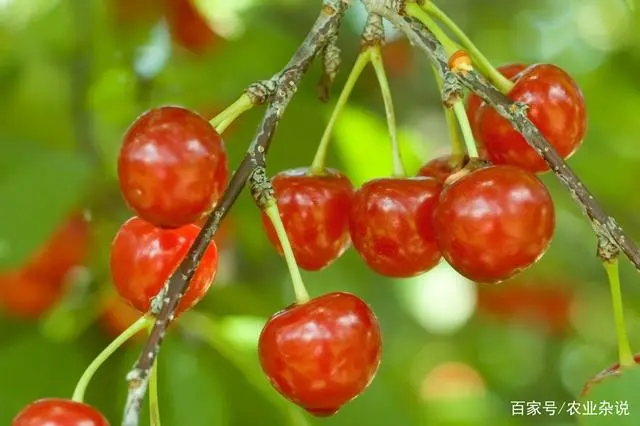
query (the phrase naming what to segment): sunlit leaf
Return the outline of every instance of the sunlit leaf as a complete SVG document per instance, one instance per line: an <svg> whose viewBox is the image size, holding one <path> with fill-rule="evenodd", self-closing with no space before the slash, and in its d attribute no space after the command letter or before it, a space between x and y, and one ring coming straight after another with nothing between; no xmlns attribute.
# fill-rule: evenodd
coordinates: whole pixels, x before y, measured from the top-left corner
<svg viewBox="0 0 640 426"><path fill-rule="evenodd" d="M342 112L335 126L335 146L341 158L354 185L359 186L368 180L380 177L390 176L392 172L391 144L385 118L355 107L347 106ZM419 143L413 134L405 130L400 130L398 136L405 168L409 171L417 169L422 161L414 147Z"/></svg>

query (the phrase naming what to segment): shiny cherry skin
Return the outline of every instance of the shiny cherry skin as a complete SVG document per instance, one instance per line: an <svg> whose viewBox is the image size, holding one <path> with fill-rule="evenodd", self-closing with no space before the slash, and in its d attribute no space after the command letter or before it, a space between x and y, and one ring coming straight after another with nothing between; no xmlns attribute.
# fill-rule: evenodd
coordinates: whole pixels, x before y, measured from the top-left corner
<svg viewBox="0 0 640 426"><path fill-rule="evenodd" d="M515 85L508 95L509 99L529 105L528 117L540 130L547 140L557 151L562 158L567 159L581 146L587 127L587 113L583 94L574 79L557 66L547 64L531 65L516 76ZM542 158L510 124L489 106L484 103L479 109L476 116L478 136L487 150L487 159L497 165L505 164L520 167L534 173L548 171L548 166Z"/></svg>
<svg viewBox="0 0 640 426"><path fill-rule="evenodd" d="M25 407L12 421L12 426L109 426L109 422L101 413L91 406L84 403L76 402L69 400L53 398L37 400Z"/></svg>
<svg viewBox="0 0 640 426"><path fill-rule="evenodd" d="M167 106L150 110L138 118L125 134L118 160L118 173L121 191L128 205L143 219L161 227L178 227L195 222L214 207L226 186L228 175L227 157L222 138L209 123L196 113L181 107Z"/></svg>
<svg viewBox="0 0 640 426"><path fill-rule="evenodd" d="M159 228L135 216L125 222L118 232L112 244L110 262L112 276L115 287L121 296L140 312L145 313L149 311L151 301L163 287L165 282L181 262L200 231L197 225L187 225L183 227L172 229ZM202 299L211 285L216 275L218 263L218 253L216 244L212 241L206 251L185 294L178 305L177 314L182 313Z"/></svg>
<svg viewBox="0 0 640 426"><path fill-rule="evenodd" d="M479 96L472 92L470 92L467 98L466 105L467 116L469 120L474 136L478 137L477 126L477 113L484 101ZM518 74L528 67L524 64L517 63L515 64L507 64L497 67L497 70L505 77L510 80L514 80Z"/></svg>
<svg viewBox="0 0 640 426"><path fill-rule="evenodd" d="M173 40L178 44L196 54L203 54L209 51L217 45L219 37L212 29L204 16L202 16L192 0L165 0L166 4L166 18Z"/></svg>
<svg viewBox="0 0 640 426"><path fill-rule="evenodd" d="M379 367L382 349L382 338L377 318L366 303L354 295L347 293L330 293L311 300L307 303L294 305L276 314L268 320L260 336L258 346L260 362L263 370L274 387L285 397L315 416L326 417L335 414L341 407L361 394L371 383Z"/></svg>
<svg viewBox="0 0 640 426"><path fill-rule="evenodd" d="M511 166L491 166L476 170L444 187L435 211L433 227L441 253L451 266L468 279L482 283L495 283L508 279L532 265L545 253L551 241L555 227L554 205L548 190L540 180L525 170Z"/></svg>
<svg viewBox="0 0 640 426"><path fill-rule="evenodd" d="M593 386L596 386L600 383L620 375L621 371L619 362L612 365L599 373L595 376L589 379L583 388L580 397L583 398L587 396L590 392ZM636 364L640 365L640 353L634 355L634 360Z"/></svg>
<svg viewBox="0 0 640 426"><path fill-rule="evenodd" d="M326 169L322 175L312 175L306 167L277 173L272 180L280 215L292 247L298 265L305 270L316 271L323 269L343 254L350 245L349 224L349 210L355 189L348 178L337 170ZM268 217L263 212L262 217L263 226L272 245L282 254L282 249L275 231Z"/></svg>
<svg viewBox="0 0 640 426"><path fill-rule="evenodd" d="M464 156L462 155L447 154L433 159L422 166L418 172L418 176L433 178L441 184L444 184L450 175L460 170L464 162Z"/></svg>
<svg viewBox="0 0 640 426"><path fill-rule="evenodd" d="M381 275L399 278L416 276L430 270L439 263L441 256L435 240L435 236L432 224L432 215L438 200L442 187L435 179L422 177L414 178L380 178L365 183L356 193L353 199L350 215L350 231L353 247L371 269Z"/></svg>

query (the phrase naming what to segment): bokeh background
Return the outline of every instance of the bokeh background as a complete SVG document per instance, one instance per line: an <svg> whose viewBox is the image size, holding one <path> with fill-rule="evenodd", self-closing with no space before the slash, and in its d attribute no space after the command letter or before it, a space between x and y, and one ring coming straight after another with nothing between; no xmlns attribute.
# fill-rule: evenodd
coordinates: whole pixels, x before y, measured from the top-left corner
<svg viewBox="0 0 640 426"><path fill-rule="evenodd" d="M0 0L0 424L6 424L28 401L47 396L70 397L76 382L89 361L136 316L113 294L108 266L110 243L121 223L131 216L118 193L115 163L123 132L138 115L154 105L177 104L191 108L210 118L234 100L250 82L270 77L284 65L319 12L320 0L198 0L199 16L166 6L162 0ZM267 317L293 301L286 265L267 242L255 205L244 192L216 239L223 255L218 278L205 300L173 330L160 355L160 401L163 424L168 426L313 425L575 425L568 415L511 416L512 401L573 401L587 379L617 360L616 341L605 273L595 256L595 239L580 211L553 176L544 176L557 205L557 229L551 248L541 261L519 278L497 286L483 288L462 278L444 263L424 276L397 281L375 275L352 250L323 272L302 274L313 296L335 290L353 291L370 303L380 319L384 335L384 359L372 387L332 419L313 420L279 396L262 376L256 354L257 337ZM552 62L568 70L582 86L590 115L586 142L569 163L630 234L640 240L640 158L638 116L640 101L640 26L621 0L446 0L440 6L457 21L496 65L511 62ZM448 151L449 137L428 61L390 30L385 55L402 133L402 149L407 169L413 174L427 160ZM372 70L360 79L350 103L336 126L328 165L344 170L356 185L391 173L391 157L381 99ZM309 165L333 105L318 102L314 85L320 76L317 66L309 74L278 129L268 161L269 172ZM141 343L133 340L102 366L86 397L118 425L126 389L124 376L139 352ZM624 260L622 278L628 328L633 347L640 352L640 287L637 273ZM365 14L358 4L349 12L342 35L343 67L334 91L333 101L356 55ZM259 108L245 115L224 135L232 169L239 162L262 114ZM41 279L24 279L22 272L36 263L43 271Z"/></svg>

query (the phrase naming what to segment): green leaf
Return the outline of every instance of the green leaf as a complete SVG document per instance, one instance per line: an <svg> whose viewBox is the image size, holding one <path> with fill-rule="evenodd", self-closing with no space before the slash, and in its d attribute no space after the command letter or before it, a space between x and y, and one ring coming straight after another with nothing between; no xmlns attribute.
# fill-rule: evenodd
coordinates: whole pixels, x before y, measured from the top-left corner
<svg viewBox="0 0 640 426"><path fill-rule="evenodd" d="M69 344L58 344L50 341L38 334L32 333L10 341L4 340L0 348L0 376L4 385L0 387L0 424L9 425L13 417L25 406L34 400L46 397L70 397L73 391L75 383L90 360L84 356L79 345Z"/></svg>
<svg viewBox="0 0 640 426"><path fill-rule="evenodd" d="M291 404L275 391L262 372L257 356L257 344L261 330L267 319L256 317L249 317L231 316L221 320L214 319L206 315L195 312L188 312L182 319L182 323L189 332L197 336L225 358L237 368L257 392L281 411L285 417L293 416Z"/></svg>
<svg viewBox="0 0 640 426"><path fill-rule="evenodd" d="M627 6L631 12L634 12L635 10L635 4L634 0L624 0Z"/></svg>
<svg viewBox="0 0 640 426"><path fill-rule="evenodd" d="M48 150L40 147L4 140L0 144L0 198L4 207L0 211L0 270L18 266L48 238L55 229L78 204L86 189L91 170L87 162L80 156L71 152Z"/></svg>
<svg viewBox="0 0 640 426"><path fill-rule="evenodd" d="M618 426L627 426L638 425L640 420L640 367L635 366L620 371L618 375L605 376L599 383L594 383L589 392L582 402L579 419L581 424L585 426L608 426L614 424ZM596 414L586 415L587 411ZM611 412L607 409L611 407Z"/></svg>
<svg viewBox="0 0 640 426"><path fill-rule="evenodd" d="M343 109L334 129L335 144L341 158L347 169L347 173L357 187L368 180L379 177L392 175L392 166L391 145L386 123L386 120L382 117L352 106L348 106ZM418 138L411 133L401 129L398 133L401 153L406 170L410 174L421 165L423 156L419 153L420 142Z"/></svg>
<svg viewBox="0 0 640 426"><path fill-rule="evenodd" d="M228 418L227 404L224 387L216 373L215 367L209 360L206 352L188 344L177 338L169 338L163 345L158 361L159 396L160 412L162 424L171 425L207 426L223 426L229 423Z"/></svg>

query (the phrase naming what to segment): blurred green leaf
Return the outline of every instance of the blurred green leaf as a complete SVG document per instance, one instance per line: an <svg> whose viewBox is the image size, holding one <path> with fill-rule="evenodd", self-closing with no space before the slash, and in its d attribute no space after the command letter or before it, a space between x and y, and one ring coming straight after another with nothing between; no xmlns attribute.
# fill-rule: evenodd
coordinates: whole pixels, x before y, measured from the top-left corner
<svg viewBox="0 0 640 426"><path fill-rule="evenodd" d="M630 368L622 369L618 375L607 376L600 382L593 384L588 394L584 399L580 411L580 424L586 426L608 426L612 425L621 426L635 426L639 424L640 420L640 367L634 366ZM611 408L611 412L603 410L603 405ZM594 414L586 414L588 410Z"/></svg>
<svg viewBox="0 0 640 426"><path fill-rule="evenodd" d="M84 158L77 154L70 152L49 150L24 143L6 141L0 142L0 166L10 163L9 171L3 171L0 175L0 197L3 207L0 211L0 269L14 267L25 261L29 255L35 251L78 204L86 190L91 170Z"/></svg>
<svg viewBox="0 0 640 426"><path fill-rule="evenodd" d="M0 424L8 425L15 414L32 401L47 397L60 397L67 398L71 397L74 387L84 368L90 361L84 356L80 346L72 343L60 344L52 342L33 331L10 341L5 340L0 348L0 377L2 377L2 386L0 386Z"/></svg>
<svg viewBox="0 0 640 426"><path fill-rule="evenodd" d="M182 323L187 332L193 334L205 342L212 348L233 364L260 394L288 416L290 415L290 407L288 402L275 391L262 372L257 355L257 346L259 334L266 320L262 319L262 326L259 318L241 317L231 317L221 321L212 318L206 315L194 312L185 313Z"/></svg>
<svg viewBox="0 0 640 426"><path fill-rule="evenodd" d="M136 83L136 78L131 67L120 66L104 70L92 87L89 93L89 103L90 107L98 112L98 117L107 124L121 126L141 113L135 99Z"/></svg>
<svg viewBox="0 0 640 426"><path fill-rule="evenodd" d="M215 367L208 358L206 352L186 343L183 339L169 337L163 345L162 351L158 359L158 379L160 412L162 423L171 426L187 425L192 426L225 426L228 422L227 403L223 385L216 373Z"/></svg>

